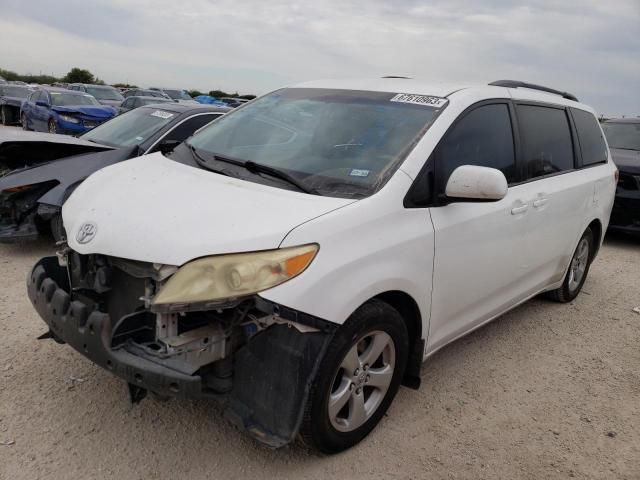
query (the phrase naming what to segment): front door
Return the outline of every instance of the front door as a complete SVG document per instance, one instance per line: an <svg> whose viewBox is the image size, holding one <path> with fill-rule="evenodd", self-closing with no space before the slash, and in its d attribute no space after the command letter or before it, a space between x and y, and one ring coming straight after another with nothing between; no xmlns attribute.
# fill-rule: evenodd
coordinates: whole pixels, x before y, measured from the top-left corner
<svg viewBox="0 0 640 480"><path fill-rule="evenodd" d="M516 185L521 176L516 165L512 120L513 111L507 101L482 104L464 113L451 128L434 152L436 193L443 193L449 176L460 165L475 165L496 168L504 173L510 185L506 197L499 201L487 202L458 202L432 207L431 212L435 233L434 272L431 317L428 349L432 351L481 323L493 317L525 297L527 286L527 229L531 208L527 201L527 185Z"/></svg>

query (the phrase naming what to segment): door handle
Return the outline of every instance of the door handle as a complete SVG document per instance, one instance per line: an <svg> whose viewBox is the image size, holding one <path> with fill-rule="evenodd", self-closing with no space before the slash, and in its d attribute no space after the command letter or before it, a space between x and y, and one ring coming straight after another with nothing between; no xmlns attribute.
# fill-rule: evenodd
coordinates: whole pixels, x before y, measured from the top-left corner
<svg viewBox="0 0 640 480"><path fill-rule="evenodd" d="M528 208L528 204L524 204L521 206L512 208L511 210L511 214L514 215L515 215L526 212Z"/></svg>
<svg viewBox="0 0 640 480"><path fill-rule="evenodd" d="M540 207L544 205L548 202L548 199L546 198L539 198L533 201L533 206L536 208Z"/></svg>

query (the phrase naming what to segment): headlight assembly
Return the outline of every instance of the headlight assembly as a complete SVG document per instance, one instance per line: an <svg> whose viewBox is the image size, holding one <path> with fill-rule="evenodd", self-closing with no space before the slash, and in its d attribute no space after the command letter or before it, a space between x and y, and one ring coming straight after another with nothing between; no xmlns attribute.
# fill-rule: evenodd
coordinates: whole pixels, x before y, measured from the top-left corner
<svg viewBox="0 0 640 480"><path fill-rule="evenodd" d="M206 302L240 297L253 294L281 284L302 273L311 263L318 251L318 245L312 244L303 246L258 252L222 255L202 258L190 262L182 266L159 291L152 303L158 305Z"/></svg>
<svg viewBox="0 0 640 480"><path fill-rule="evenodd" d="M81 121L77 118L72 116L66 115L61 114L60 117L63 120L70 123L74 123L76 124L80 122Z"/></svg>

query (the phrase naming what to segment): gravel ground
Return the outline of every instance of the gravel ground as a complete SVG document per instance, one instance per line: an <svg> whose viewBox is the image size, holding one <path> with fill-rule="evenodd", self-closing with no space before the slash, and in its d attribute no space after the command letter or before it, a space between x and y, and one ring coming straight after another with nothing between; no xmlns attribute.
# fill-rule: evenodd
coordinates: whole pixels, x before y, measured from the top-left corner
<svg viewBox="0 0 640 480"><path fill-rule="evenodd" d="M382 424L362 443L346 453L324 458L297 446L274 451L261 446L226 423L213 402L144 400L139 406L129 406L126 385L66 346L35 338L46 330L25 296L25 277L35 261L53 250L51 241L0 247L0 479L75 479L218 478L222 479L269 478L295 479L360 478L481 478L532 479L551 478L640 479L640 315L631 310L640 304L640 240L623 237L608 237L580 295L573 303L564 306L536 298L434 355L425 366L420 391L401 389Z"/></svg>

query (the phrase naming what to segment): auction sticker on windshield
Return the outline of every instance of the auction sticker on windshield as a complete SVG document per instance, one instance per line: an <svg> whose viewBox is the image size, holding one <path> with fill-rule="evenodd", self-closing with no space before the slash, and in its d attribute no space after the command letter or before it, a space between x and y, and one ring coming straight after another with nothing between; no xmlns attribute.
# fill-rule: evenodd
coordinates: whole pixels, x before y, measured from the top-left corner
<svg viewBox="0 0 640 480"><path fill-rule="evenodd" d="M174 116L174 114L165 111L157 110L150 114L150 115L164 119L168 119Z"/></svg>
<svg viewBox="0 0 640 480"><path fill-rule="evenodd" d="M438 108L443 106L447 103L447 99L438 97L430 96L399 93L389 100L393 102L408 103L427 106Z"/></svg>

